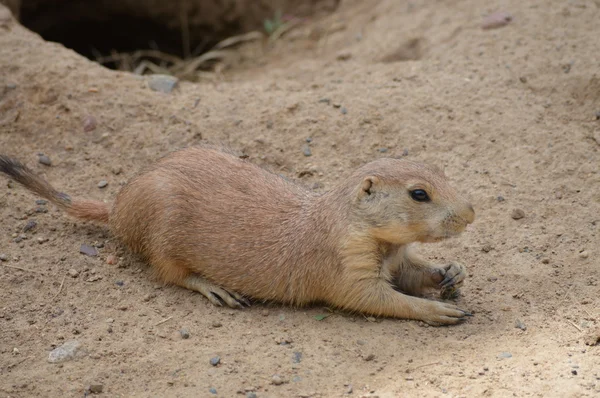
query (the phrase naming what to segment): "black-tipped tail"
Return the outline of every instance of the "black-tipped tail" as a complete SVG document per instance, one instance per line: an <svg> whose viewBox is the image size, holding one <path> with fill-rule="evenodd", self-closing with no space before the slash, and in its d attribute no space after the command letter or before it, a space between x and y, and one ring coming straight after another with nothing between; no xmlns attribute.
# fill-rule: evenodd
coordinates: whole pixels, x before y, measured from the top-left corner
<svg viewBox="0 0 600 398"><path fill-rule="evenodd" d="M31 191L47 199L61 208L71 215L78 218L97 222L107 223L109 218L109 211L108 207L105 203L96 201L80 200L73 201L69 195L56 190L46 181L17 160L0 154L0 172L5 174Z"/></svg>

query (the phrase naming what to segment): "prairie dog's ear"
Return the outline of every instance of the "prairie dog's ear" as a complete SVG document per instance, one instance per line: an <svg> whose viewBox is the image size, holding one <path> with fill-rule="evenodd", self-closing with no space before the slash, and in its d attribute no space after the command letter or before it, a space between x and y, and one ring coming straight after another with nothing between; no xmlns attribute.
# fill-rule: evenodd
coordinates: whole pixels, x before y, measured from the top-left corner
<svg viewBox="0 0 600 398"><path fill-rule="evenodd" d="M365 177L361 184L361 188L359 194L359 198L362 198L370 196L378 190L380 183L380 178L373 176Z"/></svg>

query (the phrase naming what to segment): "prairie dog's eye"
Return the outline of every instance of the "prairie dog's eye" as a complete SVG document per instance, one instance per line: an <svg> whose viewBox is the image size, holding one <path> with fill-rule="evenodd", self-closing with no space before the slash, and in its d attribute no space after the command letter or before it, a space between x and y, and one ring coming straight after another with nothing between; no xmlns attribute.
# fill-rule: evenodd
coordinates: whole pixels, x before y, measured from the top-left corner
<svg viewBox="0 0 600 398"><path fill-rule="evenodd" d="M418 202L429 202L430 198L426 191L421 189L418 189L410 191L410 195L412 199Z"/></svg>

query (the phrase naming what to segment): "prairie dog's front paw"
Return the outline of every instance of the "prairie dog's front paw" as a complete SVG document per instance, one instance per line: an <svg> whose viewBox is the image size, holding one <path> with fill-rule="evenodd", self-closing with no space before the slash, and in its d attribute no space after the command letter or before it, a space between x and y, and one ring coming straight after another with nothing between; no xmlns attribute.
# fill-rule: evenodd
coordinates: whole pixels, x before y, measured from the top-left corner
<svg viewBox="0 0 600 398"><path fill-rule="evenodd" d="M466 277L466 270L465 266L457 262L453 262L441 268L437 269L443 274L444 278L439 282L439 288L445 288L456 287L460 286Z"/></svg>
<svg viewBox="0 0 600 398"><path fill-rule="evenodd" d="M472 316L472 314L459 308L453 304L443 302L429 301L427 307L423 309L423 313L419 314L419 319L429 324L434 326L456 324L464 321L467 317Z"/></svg>

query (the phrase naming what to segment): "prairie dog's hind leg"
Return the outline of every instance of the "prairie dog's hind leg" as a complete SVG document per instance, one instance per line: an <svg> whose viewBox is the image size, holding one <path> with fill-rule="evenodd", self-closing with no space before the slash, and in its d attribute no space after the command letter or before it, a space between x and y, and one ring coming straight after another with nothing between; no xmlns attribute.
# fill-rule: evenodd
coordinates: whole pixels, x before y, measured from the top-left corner
<svg viewBox="0 0 600 398"><path fill-rule="evenodd" d="M188 289L199 292L203 295L212 303L217 306L222 306L223 302L232 308L242 308L245 306L250 306L250 302L245 298L236 292L227 290L210 282L196 274L191 274L185 278L179 285Z"/></svg>

